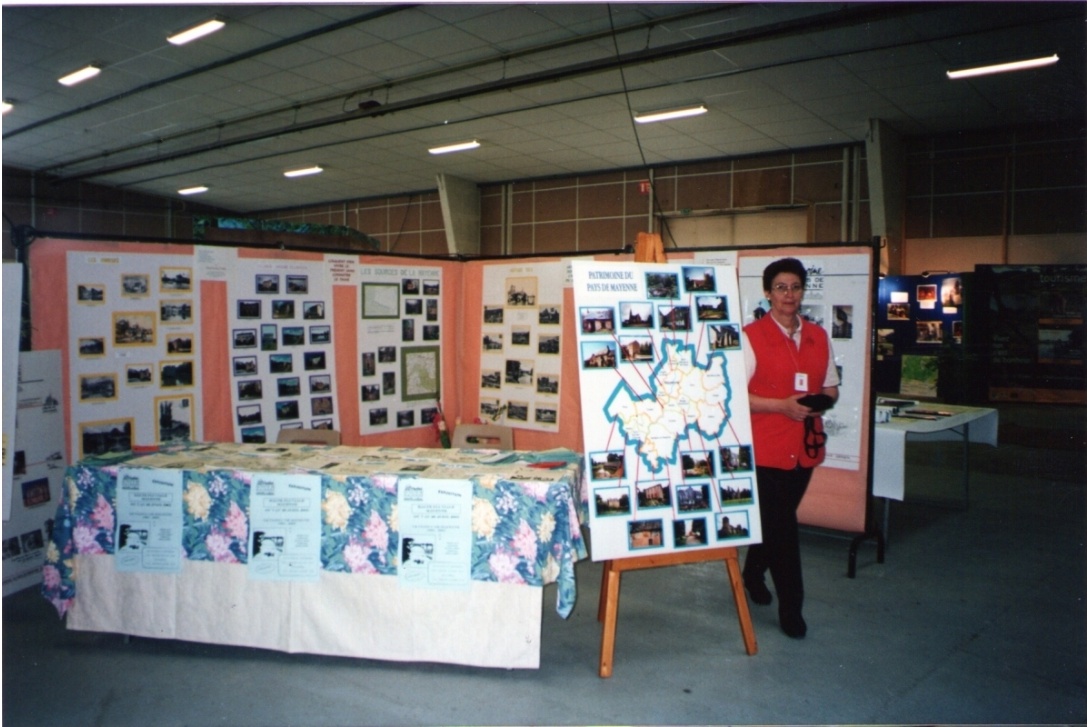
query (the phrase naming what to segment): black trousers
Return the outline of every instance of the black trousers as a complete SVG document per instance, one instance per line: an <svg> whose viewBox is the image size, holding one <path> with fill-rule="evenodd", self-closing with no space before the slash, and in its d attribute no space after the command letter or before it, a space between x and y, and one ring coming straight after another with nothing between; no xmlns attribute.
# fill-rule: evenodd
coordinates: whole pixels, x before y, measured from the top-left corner
<svg viewBox="0 0 1090 727"><path fill-rule="evenodd" d="M756 475L763 543L749 546L742 575L746 582L763 581L765 571L770 572L779 602L780 614L801 615L803 600L803 583L798 528L797 508L807 489L813 470L799 467L789 470L757 466Z"/></svg>

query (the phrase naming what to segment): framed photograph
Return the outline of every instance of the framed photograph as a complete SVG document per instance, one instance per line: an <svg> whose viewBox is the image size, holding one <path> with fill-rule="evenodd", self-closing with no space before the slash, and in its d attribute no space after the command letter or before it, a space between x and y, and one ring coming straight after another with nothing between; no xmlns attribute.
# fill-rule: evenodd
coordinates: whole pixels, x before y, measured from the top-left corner
<svg viewBox="0 0 1090 727"><path fill-rule="evenodd" d="M388 422L388 414L386 408L375 408L369 410L368 417L369 425L374 426L385 426Z"/></svg>
<svg viewBox="0 0 1090 727"><path fill-rule="evenodd" d="M192 301L188 300L168 300L160 301L160 322L168 324L191 323L193 319Z"/></svg>
<svg viewBox="0 0 1090 727"><path fill-rule="evenodd" d="M697 319L702 321L709 320L728 320L729 316L726 296L696 295L695 300L697 311Z"/></svg>
<svg viewBox="0 0 1090 727"><path fill-rule="evenodd" d="M506 407L500 404L499 399L482 397L479 403L479 412L482 420L489 421L498 421L501 416L505 413Z"/></svg>
<svg viewBox="0 0 1090 727"><path fill-rule="evenodd" d="M193 333L175 333L166 336L166 356L187 355L193 354Z"/></svg>
<svg viewBox="0 0 1090 727"><path fill-rule="evenodd" d="M733 478L719 479L718 484L719 496L721 506L745 504L751 504L754 500L753 481L751 477L731 477Z"/></svg>
<svg viewBox="0 0 1090 727"><path fill-rule="evenodd" d="M943 338L942 321L917 321L916 324L917 333L916 338L916 343L929 345L933 344L937 345L942 343Z"/></svg>
<svg viewBox="0 0 1090 727"><path fill-rule="evenodd" d="M406 295L418 295L421 291L420 280L416 278L403 278L401 285L401 292Z"/></svg>
<svg viewBox="0 0 1090 727"><path fill-rule="evenodd" d="M719 448L719 458L720 472L725 475L737 472L749 472L753 470L752 449L750 445L729 445Z"/></svg>
<svg viewBox="0 0 1090 727"><path fill-rule="evenodd" d="M333 400L331 396L320 396L311 398L311 416L327 416L333 414Z"/></svg>
<svg viewBox="0 0 1090 727"><path fill-rule="evenodd" d="M719 350L728 350L740 348L741 340L739 325L730 323L724 323L720 324L710 324L707 326L709 341L709 348L714 351Z"/></svg>
<svg viewBox="0 0 1090 727"><path fill-rule="evenodd" d="M85 422L79 423L79 459L90 457L116 456L121 457L131 455L133 444L133 417L116 419Z"/></svg>
<svg viewBox="0 0 1090 727"><path fill-rule="evenodd" d="M500 306L493 306L485 305L483 309L483 324L502 324L504 321L504 308Z"/></svg>
<svg viewBox="0 0 1090 727"><path fill-rule="evenodd" d="M396 412L396 426L399 428L415 427L415 410L404 410Z"/></svg>
<svg viewBox="0 0 1090 727"><path fill-rule="evenodd" d="M637 492L637 504L639 509L649 509L666 508L671 506L671 486L669 482L657 481L650 482L637 482L636 486Z"/></svg>
<svg viewBox="0 0 1090 727"><path fill-rule="evenodd" d="M613 307L582 307L579 311L581 329L583 334L601 334L612 335L615 330L615 316Z"/></svg>
<svg viewBox="0 0 1090 727"><path fill-rule="evenodd" d="M260 350L265 351L274 351L278 350L278 328L277 324L261 324L260 329Z"/></svg>
<svg viewBox="0 0 1090 727"><path fill-rule="evenodd" d="M277 421L292 420L299 418L299 408L297 400L289 400L287 401L277 401L275 404L275 413Z"/></svg>
<svg viewBox="0 0 1090 727"><path fill-rule="evenodd" d="M314 325L309 327L309 343L312 345L319 345L331 343L331 326L327 325Z"/></svg>
<svg viewBox="0 0 1090 727"><path fill-rule="evenodd" d="M645 278L647 297L651 299L676 299L680 298L680 286L677 273L646 273Z"/></svg>
<svg viewBox="0 0 1090 727"><path fill-rule="evenodd" d="M522 401L508 400L506 412L508 421L520 421L524 422L528 421L528 417L529 407L527 402Z"/></svg>
<svg viewBox="0 0 1090 727"><path fill-rule="evenodd" d="M938 299L938 286L934 284L922 284L917 285L916 296L918 303L922 309L933 309Z"/></svg>
<svg viewBox="0 0 1090 727"><path fill-rule="evenodd" d="M381 400L380 388L378 384L367 384L361 386L361 401L366 402Z"/></svg>
<svg viewBox="0 0 1090 727"><path fill-rule="evenodd" d="M302 311L302 316L304 320L325 320L325 301L304 301Z"/></svg>
<svg viewBox="0 0 1090 727"><path fill-rule="evenodd" d="M637 520L628 523L629 548L632 550L653 549L664 547L663 532L663 520Z"/></svg>
<svg viewBox="0 0 1090 727"><path fill-rule="evenodd" d="M530 386L533 382L533 373L535 362L533 359L520 360L518 359L509 359L505 361L505 367L504 382L507 384L521 386Z"/></svg>
<svg viewBox="0 0 1090 727"><path fill-rule="evenodd" d="M261 306L261 301L252 299L241 299L237 301L237 318L242 319L259 319L262 317Z"/></svg>
<svg viewBox="0 0 1090 727"><path fill-rule="evenodd" d="M305 345L306 341L305 334L305 328L302 326L288 326L286 325L281 328L281 345L286 347L291 346L300 346Z"/></svg>
<svg viewBox="0 0 1090 727"><path fill-rule="evenodd" d="M441 371L440 350L438 346L423 346L421 347L406 347L402 349L401 372L402 401L438 401L440 397L440 377Z"/></svg>
<svg viewBox="0 0 1090 727"><path fill-rule="evenodd" d="M560 352L560 343L561 339L559 334L540 334L538 337L538 343L537 350L539 355L558 355Z"/></svg>
<svg viewBox="0 0 1090 727"><path fill-rule="evenodd" d="M258 400L263 397L263 382L260 378L243 381L238 381L236 385L238 398L241 401Z"/></svg>
<svg viewBox="0 0 1090 727"><path fill-rule="evenodd" d="M425 301L425 317L427 321L438 321L438 315L439 311L437 299L429 299Z"/></svg>
<svg viewBox="0 0 1090 727"><path fill-rule="evenodd" d="M289 274L285 276L285 291L289 294L307 294L309 291L309 283L307 275L295 274Z"/></svg>
<svg viewBox="0 0 1090 727"><path fill-rule="evenodd" d="M173 267L163 266L159 268L160 282L160 292L167 293L190 292L192 289L192 268L188 267Z"/></svg>
<svg viewBox="0 0 1090 727"><path fill-rule="evenodd" d="M132 298L139 298L148 296L150 291L150 276L146 274L123 273L121 276L121 288L123 297Z"/></svg>
<svg viewBox="0 0 1090 727"><path fill-rule="evenodd" d="M289 353L278 353L268 355L270 373L276 374L293 372L293 354Z"/></svg>
<svg viewBox="0 0 1090 727"><path fill-rule="evenodd" d="M321 374L319 375L311 375L309 378L309 390L311 394L327 393L332 390L331 374Z"/></svg>
<svg viewBox="0 0 1090 727"><path fill-rule="evenodd" d="M410 342L415 341L415 321L411 319L403 319L401 322L401 328L402 334L400 339L404 342Z"/></svg>
<svg viewBox="0 0 1090 727"><path fill-rule="evenodd" d="M941 287L941 300L943 308L956 308L962 304L962 282L960 277L944 278Z"/></svg>
<svg viewBox="0 0 1090 727"><path fill-rule="evenodd" d="M382 373L382 394L385 396L391 396L395 395L397 390L396 385L396 379L397 373L393 371L387 371Z"/></svg>
<svg viewBox="0 0 1090 727"><path fill-rule="evenodd" d="M267 442L265 425L258 426L244 427L240 428L241 439L243 443L250 443L261 444Z"/></svg>
<svg viewBox="0 0 1090 727"><path fill-rule="evenodd" d="M113 342L115 346L129 347L144 346L154 346L156 342L156 314L151 311L112 311Z"/></svg>
<svg viewBox="0 0 1090 727"><path fill-rule="evenodd" d="M553 395L558 394L559 388L559 374L538 374L536 381L536 392L540 394ZM498 378L499 371L495 372Z"/></svg>
<svg viewBox="0 0 1090 727"><path fill-rule="evenodd" d="M692 331L692 319L690 307L686 305L671 306L658 306L658 316L659 328L664 331Z"/></svg>
<svg viewBox="0 0 1090 727"><path fill-rule="evenodd" d="M507 306L535 306L538 293L538 278L534 276L519 276L507 278L505 282Z"/></svg>
<svg viewBox="0 0 1090 727"><path fill-rule="evenodd" d="M531 339L531 330L529 326L515 325L511 327L511 346L529 346Z"/></svg>
<svg viewBox="0 0 1090 727"><path fill-rule="evenodd" d="M436 341L440 340L440 327L437 325L424 325L422 328L422 341Z"/></svg>
<svg viewBox="0 0 1090 727"><path fill-rule="evenodd" d="M831 337L835 339L851 339L853 327L853 306L849 305L833 305L833 322L832 326Z"/></svg>
<svg viewBox="0 0 1090 727"><path fill-rule="evenodd" d="M363 282L361 286L361 318L366 319L400 319L400 301L401 289L396 283L377 283Z"/></svg>
<svg viewBox="0 0 1090 727"><path fill-rule="evenodd" d="M710 511L712 504L710 489L710 484L706 483L699 484L680 484L676 488L677 509L679 513Z"/></svg>
<svg viewBox="0 0 1090 727"><path fill-rule="evenodd" d="M701 450L700 451L682 452L681 459L682 475L684 479L710 478L715 476L715 470L713 452Z"/></svg>
<svg viewBox="0 0 1090 727"><path fill-rule="evenodd" d="M233 329L232 333L233 341L233 348L237 349L256 348L257 344L257 330L252 328L244 329Z"/></svg>
<svg viewBox="0 0 1090 727"><path fill-rule="evenodd" d="M257 356L237 356L233 358L233 376L254 376L258 374L258 360Z"/></svg>
<svg viewBox="0 0 1090 727"><path fill-rule="evenodd" d="M613 486L609 487L594 487L594 506L595 514L599 517L626 516L631 514L632 510L631 496L628 486Z"/></svg>
<svg viewBox="0 0 1090 727"><path fill-rule="evenodd" d="M280 398L287 398L299 396L301 392L300 376L278 378L276 381L277 385L277 396Z"/></svg>
<svg viewBox="0 0 1090 727"><path fill-rule="evenodd" d="M620 329L650 330L654 328L655 322L653 304L645 301L624 301L619 303Z"/></svg>
<svg viewBox="0 0 1090 727"><path fill-rule="evenodd" d="M380 346L378 349L378 363L396 363L397 359L397 346Z"/></svg>
<svg viewBox="0 0 1090 727"><path fill-rule="evenodd" d="M905 321L909 320L910 314L910 304L902 302L887 303L887 319L891 321Z"/></svg>
<svg viewBox="0 0 1090 727"><path fill-rule="evenodd" d="M482 351L487 352L498 352L503 350L504 337L504 333L485 333L482 337Z"/></svg>
<svg viewBox="0 0 1090 727"><path fill-rule="evenodd" d="M194 385L194 377L193 362L190 360L175 362L160 362L160 386L163 388L190 387Z"/></svg>
<svg viewBox="0 0 1090 727"><path fill-rule="evenodd" d="M295 319L295 301L288 299L278 299L272 301L272 308L271 317L274 319Z"/></svg>
<svg viewBox="0 0 1090 727"><path fill-rule="evenodd" d="M195 400L192 395L172 396L156 397L155 403L158 426L157 431L157 444L161 445L179 442L191 441L194 424Z"/></svg>
<svg viewBox="0 0 1090 727"><path fill-rule="evenodd" d="M311 428L317 430L333 430L333 421L330 417L324 419L315 419L311 421Z"/></svg>
<svg viewBox="0 0 1090 727"><path fill-rule="evenodd" d="M361 376L367 377L376 375L376 358L374 352L363 352L361 355Z"/></svg>
<svg viewBox="0 0 1090 727"><path fill-rule="evenodd" d="M118 393L118 382L116 373L104 373L100 374L82 374L78 376L80 402L92 402L113 401L117 399Z"/></svg>
<svg viewBox="0 0 1090 727"><path fill-rule="evenodd" d="M148 363L141 363L139 364L126 364L125 370L126 384L132 386L139 386L150 385L154 383L154 368L152 364Z"/></svg>
<svg viewBox="0 0 1090 727"><path fill-rule="evenodd" d="M280 294L280 276L277 274L255 274L255 293L260 294Z"/></svg>
<svg viewBox="0 0 1090 727"><path fill-rule="evenodd" d="M438 296L440 293L440 281L435 279L423 279L422 284L422 293L426 296Z"/></svg>
<svg viewBox="0 0 1090 727"><path fill-rule="evenodd" d="M707 545L708 541L707 523L705 518L696 518L692 519L681 519L673 521L674 544L677 549Z"/></svg>
<svg viewBox="0 0 1090 727"><path fill-rule="evenodd" d="M558 417L558 409L554 406L546 406L536 405L534 411L534 419L535 423L546 425L556 424Z"/></svg>
<svg viewBox="0 0 1090 727"><path fill-rule="evenodd" d="M93 337L82 337L78 338L78 356L82 358L97 358L105 355L106 342L104 337L95 336Z"/></svg>
<svg viewBox="0 0 1090 727"><path fill-rule="evenodd" d="M310 351L303 354L304 370L322 370L326 369L326 351Z"/></svg>
<svg viewBox="0 0 1090 727"><path fill-rule="evenodd" d="M538 321L539 325L561 325L561 317L560 306L556 305L542 305L539 309Z"/></svg>
<svg viewBox="0 0 1090 727"><path fill-rule="evenodd" d="M749 537L749 515L746 510L726 512L716 515L716 540L723 541Z"/></svg>
<svg viewBox="0 0 1090 727"><path fill-rule="evenodd" d="M713 292L717 290L714 266L682 266L682 272L685 292Z"/></svg>
<svg viewBox="0 0 1090 727"><path fill-rule="evenodd" d="M589 469L592 481L611 480L622 480L625 476L624 450L593 452L588 454Z"/></svg>
<svg viewBox="0 0 1090 727"><path fill-rule="evenodd" d="M581 363L583 369L597 369L616 368L617 360L616 346L613 342L605 341L601 342L581 342Z"/></svg>
<svg viewBox="0 0 1090 727"><path fill-rule="evenodd" d="M405 315L421 315L423 312L423 303L422 299L416 298L408 298L404 300Z"/></svg>
<svg viewBox="0 0 1090 727"><path fill-rule="evenodd" d="M652 341L650 337L628 337L622 336L619 340L620 360L624 363L648 363L653 362L655 349Z"/></svg>
<svg viewBox="0 0 1090 727"><path fill-rule="evenodd" d="M106 285L99 283L82 283L77 285L76 291L77 293L76 297L77 303L84 305L97 305L104 304L106 300Z"/></svg>

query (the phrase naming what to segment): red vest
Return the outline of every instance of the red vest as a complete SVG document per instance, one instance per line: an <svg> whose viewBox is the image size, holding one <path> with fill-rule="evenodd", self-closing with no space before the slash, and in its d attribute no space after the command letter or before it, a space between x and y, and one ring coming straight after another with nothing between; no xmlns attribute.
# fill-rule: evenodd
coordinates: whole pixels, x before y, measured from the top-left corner
<svg viewBox="0 0 1090 727"><path fill-rule="evenodd" d="M748 387L749 394L771 398L785 398L795 393L795 374L801 372L807 373L808 393L820 393L824 387L830 354L828 336L822 327L802 321L800 348L796 349L795 343L784 334L770 314L759 319L744 328L758 363ZM825 451L821 448L816 457L807 456L804 441L804 424L777 413L755 413L751 414L754 441L754 457L757 465L787 470L794 469L797 464L810 469L824 461ZM821 418L817 417L813 423L816 431L822 432Z"/></svg>

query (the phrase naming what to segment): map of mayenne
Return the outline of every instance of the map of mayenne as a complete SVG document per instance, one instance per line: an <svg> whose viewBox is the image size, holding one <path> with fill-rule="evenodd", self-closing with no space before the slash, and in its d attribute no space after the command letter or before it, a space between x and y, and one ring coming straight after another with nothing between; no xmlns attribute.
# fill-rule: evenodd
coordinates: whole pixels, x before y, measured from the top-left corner
<svg viewBox="0 0 1090 727"><path fill-rule="evenodd" d="M650 394L635 395L627 382L622 381L610 395L603 409L609 421L618 425L627 444L638 444L637 451L652 473L661 472L667 465L677 461L681 441L688 438L693 429L706 440L714 440L722 435L730 417L729 404L731 396L726 367L726 356L721 352L714 352L708 356L706 365L695 361L695 346L671 339L663 339L659 363L652 372L649 382Z"/></svg>

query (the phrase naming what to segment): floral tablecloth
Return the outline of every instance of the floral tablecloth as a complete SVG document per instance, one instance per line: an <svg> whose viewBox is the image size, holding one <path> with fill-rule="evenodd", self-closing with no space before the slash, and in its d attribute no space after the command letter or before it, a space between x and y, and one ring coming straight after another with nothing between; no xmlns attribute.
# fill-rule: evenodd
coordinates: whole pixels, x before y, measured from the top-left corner
<svg viewBox="0 0 1090 727"><path fill-rule="evenodd" d="M63 617L77 595L76 554L107 555L114 554L116 485L119 467L152 467L184 470L183 543L184 558L238 565L247 563L248 516L251 472L259 471L321 472L322 476L322 526L321 565L324 570L372 576L396 576L399 562L398 543L397 481L401 477L460 477L473 481L472 530L472 578L476 580L536 586L558 583L557 612L564 618L571 614L576 598L575 562L588 556L577 513L581 467L578 454L558 450L547 453L513 453L508 461L494 465L479 462L491 452L470 450L413 450L285 445L267 446L216 444L194 445L114 463L82 462L69 467L43 567L43 594ZM531 468L547 457L549 469Z"/></svg>

